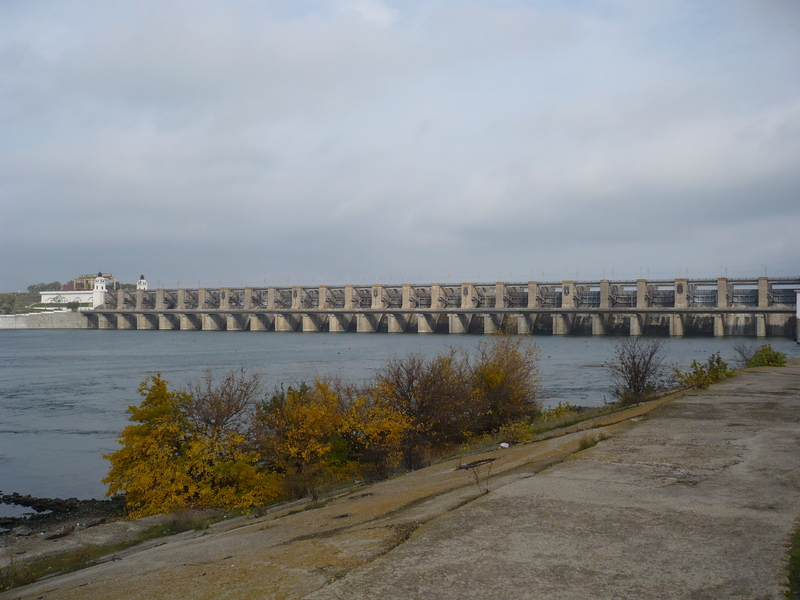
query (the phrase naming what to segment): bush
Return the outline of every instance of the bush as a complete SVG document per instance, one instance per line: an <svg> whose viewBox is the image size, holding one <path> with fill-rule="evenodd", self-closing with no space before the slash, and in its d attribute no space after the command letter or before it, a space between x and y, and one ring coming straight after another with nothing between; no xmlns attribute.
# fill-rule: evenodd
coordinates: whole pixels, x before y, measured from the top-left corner
<svg viewBox="0 0 800 600"><path fill-rule="evenodd" d="M719 353L713 353L708 359L706 364L701 364L694 360L690 366L691 371L682 371L676 368L675 371L677 379L680 385L684 387L705 389L710 385L735 374L735 370L731 369L726 362L722 360Z"/></svg>
<svg viewBox="0 0 800 600"><path fill-rule="evenodd" d="M331 379L317 378L313 385L276 389L271 398L258 406L253 425L253 438L262 465L281 476L286 490L295 497L311 495L315 500L324 489L346 479L359 476L366 471L370 477L386 476L391 468L399 462L400 439L408 424L406 418L370 389L360 390Z"/></svg>
<svg viewBox="0 0 800 600"><path fill-rule="evenodd" d="M635 404L649 399L670 386L670 374L664 363L665 354L664 343L661 339L650 339L646 340L638 337L628 337L615 345L614 360L605 365L610 374L613 384L611 392L616 397L624 404Z"/></svg>
<svg viewBox="0 0 800 600"><path fill-rule="evenodd" d="M762 344L750 359L747 364L748 367L760 367L765 366L782 367L786 365L787 358L785 354L774 349L768 344Z"/></svg>
<svg viewBox="0 0 800 600"><path fill-rule="evenodd" d="M121 448L104 456L112 465L105 480L109 495L124 494L130 514L136 517L188 508L246 508L263 504L283 495L319 497L321 491L355 478L379 479L390 475L402 462L407 469L423 467L433 455L440 455L479 435L501 431L521 438L528 434L530 419L541 413L536 397L538 388L537 347L520 338L500 336L489 342L481 342L473 356L452 350L429 359L417 354L390 361L371 382L359 386L343 384L334 378L317 378L313 384L277 389L267 399L257 378L240 369L216 382L210 374L184 391L172 391L159 375L143 381L138 392L144 397L140 405L128 407L129 424L118 438Z"/></svg>
<svg viewBox="0 0 800 600"><path fill-rule="evenodd" d="M481 341L474 355L459 353L453 350L430 359L418 354L392 360L380 370L375 381L376 393L408 420L408 428L403 432L401 444L404 465L408 470L423 467L432 452L440 454L478 435L495 433L502 427L538 416L542 408L536 399L540 380L538 372L538 348L526 338L500 334L487 341Z"/></svg>
<svg viewBox="0 0 800 600"><path fill-rule="evenodd" d="M429 359L420 354L390 360L378 373L374 385L377 393L391 407L406 419L408 424L401 437L401 453L404 466L411 471L426 465L431 451L440 452L453 445L465 442L469 436L470 418L474 412L474 405L463 357L451 350L446 353Z"/></svg>
<svg viewBox="0 0 800 600"><path fill-rule="evenodd" d="M747 343L740 341L733 344L732 349L736 357L736 363L738 367L742 369L748 367L751 360L758 350L758 346L753 343Z"/></svg>
<svg viewBox="0 0 800 600"><path fill-rule="evenodd" d="M475 433L492 433L505 426L523 419L531 419L541 414L541 406L536 399L540 379L538 369L539 352L535 344L529 343L525 337L501 335L490 340L480 342L469 369L472 393L476 403L476 414L472 428Z"/></svg>
<svg viewBox="0 0 800 600"><path fill-rule="evenodd" d="M514 444L526 442L532 438L531 423L527 420L523 420L500 427L497 433L497 438L502 441Z"/></svg>
<svg viewBox="0 0 800 600"><path fill-rule="evenodd" d="M245 448L245 436L237 431L203 431L193 425L184 409L191 402L188 393L169 391L167 382L158 375L144 380L138 391L145 398L140 405L128 407L129 420L133 423L124 429L118 440L122 448L103 456L112 463L109 473L102 481L109 486L107 495L124 494L129 515L138 517L194 507L244 508L271 500L277 496L278 488L274 477L257 469L257 456Z"/></svg>

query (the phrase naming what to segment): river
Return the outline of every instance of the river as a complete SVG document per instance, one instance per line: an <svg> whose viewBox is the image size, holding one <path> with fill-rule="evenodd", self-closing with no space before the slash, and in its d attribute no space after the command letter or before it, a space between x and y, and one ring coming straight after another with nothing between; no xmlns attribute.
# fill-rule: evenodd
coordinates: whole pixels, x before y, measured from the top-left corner
<svg viewBox="0 0 800 600"><path fill-rule="evenodd" d="M261 375L269 386L312 380L315 376L329 374L356 381L366 380L388 359L418 351L431 356L452 346L472 348L484 337L471 335L368 334L69 330L0 330L0 492L49 497L101 498L106 490L100 481L109 467L102 455L117 448L116 436L127 423L125 409L142 401L136 390L144 378L160 372L175 388L204 375L208 370L219 375L242 366ZM610 400L608 375L602 365L611 358L617 337L548 337L533 337L541 352L542 400L548 407L560 401L596 407ZM695 359L702 361L718 350L729 363L735 359L732 347L735 342L756 343L752 338L686 338L666 340L667 362L685 368ZM791 340L772 338L765 340L790 357L800 356L800 347ZM0 514L17 514L14 508L0 506Z"/></svg>

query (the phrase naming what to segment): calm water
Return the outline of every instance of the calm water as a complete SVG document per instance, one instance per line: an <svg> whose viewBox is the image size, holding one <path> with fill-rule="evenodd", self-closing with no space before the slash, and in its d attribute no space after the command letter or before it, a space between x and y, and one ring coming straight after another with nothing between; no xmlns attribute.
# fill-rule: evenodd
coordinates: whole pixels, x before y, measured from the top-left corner
<svg viewBox="0 0 800 600"><path fill-rule="evenodd" d="M200 377L209 369L216 375L243 366L262 375L269 385L310 380L316 375L334 374L350 380L366 380L389 358L419 351L431 355L452 346L472 348L481 340L480 336L348 334L61 330L0 330L0 491L51 497L103 497L105 490L100 481L108 467L101 455L117 448L116 437L126 423L126 407L141 402L136 390L143 378L160 372L175 388ZM535 337L542 356L540 367L546 406L562 401L583 405L602 405L609 396L609 381L602 364L612 356L615 338L567 337ZM686 338L668 341L668 361L684 368L694 359L702 360L717 350L729 361L733 360L732 344L743 339ZM789 356L800 356L800 347L790 340L770 339L769 343ZM0 514L11 512L0 505Z"/></svg>

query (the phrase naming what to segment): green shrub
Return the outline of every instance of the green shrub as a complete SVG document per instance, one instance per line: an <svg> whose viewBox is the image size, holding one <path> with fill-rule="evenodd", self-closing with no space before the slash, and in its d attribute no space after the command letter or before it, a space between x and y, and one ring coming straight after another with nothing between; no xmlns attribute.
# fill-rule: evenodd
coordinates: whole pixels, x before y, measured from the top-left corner
<svg viewBox="0 0 800 600"><path fill-rule="evenodd" d="M785 354L774 349L768 344L762 344L750 359L747 364L748 367L755 367L768 366L781 367L786 365L786 361L787 359Z"/></svg>
<svg viewBox="0 0 800 600"><path fill-rule="evenodd" d="M721 359L719 353L713 353L704 365L694 360L690 366L691 371L682 371L679 369L675 369L676 376L679 383L682 387L699 388L703 389L709 387L710 385L735 374L735 370L731 369L727 363Z"/></svg>

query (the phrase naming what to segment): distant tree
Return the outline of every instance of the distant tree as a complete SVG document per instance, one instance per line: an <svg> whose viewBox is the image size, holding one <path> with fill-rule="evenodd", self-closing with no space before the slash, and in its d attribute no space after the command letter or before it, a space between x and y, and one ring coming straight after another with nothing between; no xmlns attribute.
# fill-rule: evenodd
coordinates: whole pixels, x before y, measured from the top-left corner
<svg viewBox="0 0 800 600"><path fill-rule="evenodd" d="M15 294L2 294L0 297L0 314L13 314L15 311L17 302Z"/></svg>
<svg viewBox="0 0 800 600"><path fill-rule="evenodd" d="M40 283L31 285L27 287L28 292L32 294L36 294L45 291L59 291L62 289L62 285L59 281L55 281L50 283Z"/></svg>
<svg viewBox="0 0 800 600"><path fill-rule="evenodd" d="M74 312L75 312L79 309L80 305L81 304L77 301L74 301L66 303L66 308Z"/></svg>

